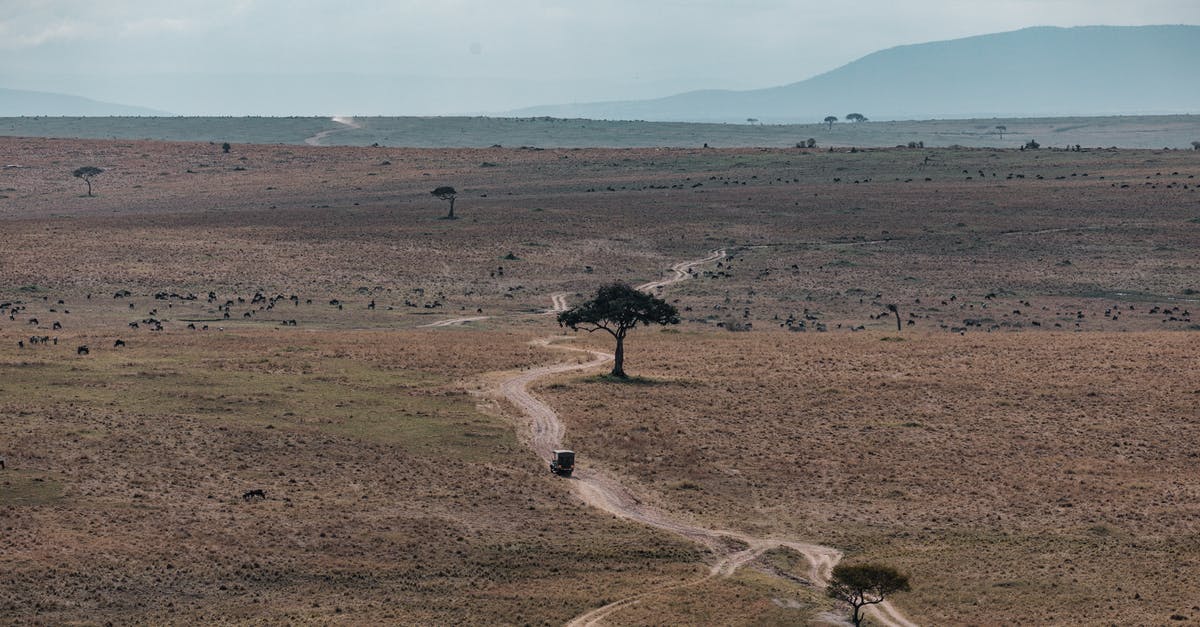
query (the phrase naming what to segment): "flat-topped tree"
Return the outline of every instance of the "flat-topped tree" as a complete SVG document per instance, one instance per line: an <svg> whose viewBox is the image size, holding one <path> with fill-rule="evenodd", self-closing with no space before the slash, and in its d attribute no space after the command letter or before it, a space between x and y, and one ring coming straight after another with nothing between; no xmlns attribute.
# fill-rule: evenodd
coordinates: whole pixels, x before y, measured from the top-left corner
<svg viewBox="0 0 1200 627"><path fill-rule="evenodd" d="M84 166L73 171L73 177L80 178L87 184L87 194L90 198L92 195L92 186L90 180L91 178L100 174L104 171L100 168L91 166Z"/></svg>
<svg viewBox="0 0 1200 627"><path fill-rule="evenodd" d="M832 124L838 121L838 117L831 115L824 118L824 122L828 125L830 130L832 128Z"/></svg>
<svg viewBox="0 0 1200 627"><path fill-rule="evenodd" d="M560 313L557 318L560 325L575 330L582 329L590 333L599 330L606 331L614 337L617 343L614 355L614 363L611 375L618 378L628 378L623 368L624 355L623 344L627 332L640 324L678 324L680 320L677 309L665 301L622 283L613 283L599 288L594 298L577 306Z"/></svg>
<svg viewBox="0 0 1200 627"><path fill-rule="evenodd" d="M862 624L863 617L861 611L862 606L882 603L888 595L910 590L908 578L892 567L874 564L852 565L839 564L833 568L831 579L827 587L827 593L829 597L845 602L852 607L852 622L856 627Z"/></svg>
<svg viewBox="0 0 1200 627"><path fill-rule="evenodd" d="M448 186L441 186L432 191L431 194L436 197L449 202L449 211L445 219L455 219L454 212L454 204L457 194L457 192L454 187Z"/></svg>

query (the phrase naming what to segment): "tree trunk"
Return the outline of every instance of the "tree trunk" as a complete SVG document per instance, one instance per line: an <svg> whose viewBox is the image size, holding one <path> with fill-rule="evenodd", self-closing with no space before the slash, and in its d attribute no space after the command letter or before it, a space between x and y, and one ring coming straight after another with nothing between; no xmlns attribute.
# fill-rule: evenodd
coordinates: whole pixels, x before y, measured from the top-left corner
<svg viewBox="0 0 1200 627"><path fill-rule="evenodd" d="M447 219L454 219L454 206L455 198L451 197L449 201L449 211Z"/></svg>
<svg viewBox="0 0 1200 627"><path fill-rule="evenodd" d="M90 182L91 181L86 178L84 178L85 182L87 186L87 194L90 198L92 195L92 188Z"/></svg>
<svg viewBox="0 0 1200 627"><path fill-rule="evenodd" d="M897 326L897 331L899 332L902 330L901 319L900 315L897 309L894 312L895 314Z"/></svg>
<svg viewBox="0 0 1200 627"><path fill-rule="evenodd" d="M857 627L861 627L863 617L860 611L861 606L857 605L853 605L852 623Z"/></svg>
<svg viewBox="0 0 1200 627"><path fill-rule="evenodd" d="M614 355L614 365L610 376L621 378L628 378L623 368L624 354L623 344L624 336L624 331L616 334L617 343Z"/></svg>

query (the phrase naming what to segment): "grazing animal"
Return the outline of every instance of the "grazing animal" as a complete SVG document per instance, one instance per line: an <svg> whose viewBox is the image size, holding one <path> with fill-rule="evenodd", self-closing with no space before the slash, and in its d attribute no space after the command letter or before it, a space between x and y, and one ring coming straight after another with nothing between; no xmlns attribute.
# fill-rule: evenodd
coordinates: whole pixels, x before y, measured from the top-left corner
<svg viewBox="0 0 1200 627"><path fill-rule="evenodd" d="M0 457L0 470L2 470L6 468L5 461L3 457Z"/></svg>
<svg viewBox="0 0 1200 627"><path fill-rule="evenodd" d="M18 343L19 348L22 349L25 347L24 341L19 340Z"/></svg>
<svg viewBox="0 0 1200 627"><path fill-rule="evenodd" d="M56 321L55 321L52 326L52 330L58 330L62 329L62 326L60 322Z"/></svg>
<svg viewBox="0 0 1200 627"><path fill-rule="evenodd" d="M122 340L121 339L117 339L114 343L114 348L119 347L125 347L126 343Z"/></svg>
<svg viewBox="0 0 1200 627"><path fill-rule="evenodd" d="M254 489L245 492L242 496L243 499L247 501L257 498L264 500L266 499L264 490L260 489Z"/></svg>
<svg viewBox="0 0 1200 627"><path fill-rule="evenodd" d="M37 318L30 318L28 322L31 325L35 325L35 326L39 324L39 322Z"/></svg>
<svg viewBox="0 0 1200 627"><path fill-rule="evenodd" d="M87 355L90 351L88 345L82 345L77 347L77 355Z"/></svg>

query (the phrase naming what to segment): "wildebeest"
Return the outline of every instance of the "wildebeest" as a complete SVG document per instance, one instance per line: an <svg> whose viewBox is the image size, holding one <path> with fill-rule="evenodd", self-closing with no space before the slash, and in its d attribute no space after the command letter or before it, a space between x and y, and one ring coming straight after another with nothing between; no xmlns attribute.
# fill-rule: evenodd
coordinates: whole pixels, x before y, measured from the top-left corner
<svg viewBox="0 0 1200 627"><path fill-rule="evenodd" d="M39 324L39 322L37 318L30 318L28 322L28 324L32 325L36 325L35 326Z"/></svg>
<svg viewBox="0 0 1200 627"><path fill-rule="evenodd" d="M52 330L58 330L62 329L62 325L59 321L55 321L52 326Z"/></svg>
<svg viewBox="0 0 1200 627"><path fill-rule="evenodd" d="M18 343L19 348L22 349L25 347L24 341L19 340Z"/></svg>
<svg viewBox="0 0 1200 627"><path fill-rule="evenodd" d="M122 340L121 339L117 339L114 343L114 348L119 347L125 347L126 343Z"/></svg>
<svg viewBox="0 0 1200 627"><path fill-rule="evenodd" d="M242 496L243 499L248 501L254 498L257 498L265 500L266 499L264 490L260 489L254 489L245 492Z"/></svg>
<svg viewBox="0 0 1200 627"><path fill-rule="evenodd" d="M87 355L90 351L88 345L81 345L77 347L77 355Z"/></svg>

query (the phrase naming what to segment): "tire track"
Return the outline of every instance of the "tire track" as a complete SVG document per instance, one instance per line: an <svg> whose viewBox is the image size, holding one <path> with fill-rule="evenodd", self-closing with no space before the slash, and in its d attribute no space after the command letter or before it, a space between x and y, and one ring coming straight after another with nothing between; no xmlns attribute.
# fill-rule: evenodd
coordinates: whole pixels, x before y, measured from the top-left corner
<svg viewBox="0 0 1200 627"><path fill-rule="evenodd" d="M587 504L614 515L671 532L704 545L719 556L706 575L698 579L645 591L586 612L568 623L569 627L582 627L600 624L604 619L653 595L696 586L718 577L728 577L772 548L785 547L802 554L809 564L808 578L814 585L823 587L829 580L833 568L841 559L842 553L837 549L784 538L761 538L730 530L711 529L675 519L637 497L633 492L602 472L588 469L576 472L570 484L578 496ZM559 448L565 434L565 426L551 407L528 390L531 383L544 377L572 371L591 369L611 361L612 355L601 351L553 345L554 337L535 341L536 345L571 351L577 355L576 361L542 366L502 379L492 390L520 410L529 422L529 446L544 463L548 463L554 449ZM671 268L672 276L637 286L644 291L657 291L689 278L694 267L724 258L725 250L717 250L705 258L676 264ZM917 627L887 602L866 609L879 623L892 627ZM552 299L554 311L566 308L565 295L555 295ZM731 552L728 546L730 539L747 547Z"/></svg>

